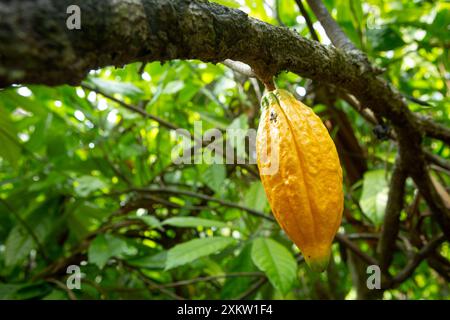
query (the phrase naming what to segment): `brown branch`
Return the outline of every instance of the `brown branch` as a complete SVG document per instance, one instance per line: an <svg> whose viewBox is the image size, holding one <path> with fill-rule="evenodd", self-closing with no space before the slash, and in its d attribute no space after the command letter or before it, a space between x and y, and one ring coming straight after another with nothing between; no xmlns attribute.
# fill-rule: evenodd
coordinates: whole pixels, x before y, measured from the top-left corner
<svg viewBox="0 0 450 320"><path fill-rule="evenodd" d="M441 124L435 122L431 119L430 118L417 115L417 120L423 131L428 137L440 140L450 146L450 129L447 127Z"/></svg>
<svg viewBox="0 0 450 320"><path fill-rule="evenodd" d="M344 246L351 251L363 261L369 265L379 265L378 261L364 252L360 250L358 246L348 239L345 235L341 234L338 233L335 238L340 244Z"/></svg>
<svg viewBox="0 0 450 320"><path fill-rule="evenodd" d="M434 164L440 167L449 171L450 171L450 161L448 161L434 154L430 151L426 150L424 150L424 154L426 158L429 162Z"/></svg>
<svg viewBox="0 0 450 320"><path fill-rule="evenodd" d="M248 288L248 290L243 293L236 298L236 300L244 300L248 298L252 295L261 287L268 281L267 277L264 277L258 280Z"/></svg>
<svg viewBox="0 0 450 320"><path fill-rule="evenodd" d="M427 262L429 266L435 270L445 281L450 282L450 262L444 257L440 254L436 252L436 253L432 254L427 258Z"/></svg>
<svg viewBox="0 0 450 320"><path fill-rule="evenodd" d="M357 49L354 45L345 34L337 23L332 17L325 6L321 0L307 0L308 4L320 22L331 41L335 46L345 51L356 51Z"/></svg>
<svg viewBox="0 0 450 320"><path fill-rule="evenodd" d="M124 264L125 268L129 269L128 270L137 272L138 275L141 280L145 283L146 283L150 290L157 290L175 300L185 300L184 298L174 293L162 286L158 284L149 278L138 268L134 268L134 267L127 264Z"/></svg>
<svg viewBox="0 0 450 320"><path fill-rule="evenodd" d="M169 188L133 188L124 192L134 191L140 193L166 193L179 195L183 195L209 201L215 202L224 206L239 209L247 212L255 216L271 221L276 221L273 217L265 214L259 211L240 205L236 203L220 199L199 193L194 192L185 190Z"/></svg>
<svg viewBox="0 0 450 320"><path fill-rule="evenodd" d="M389 268L395 247L395 242L398 236L400 224L400 214L403 208L404 204L405 184L407 176L406 172L402 166L401 158L398 156L393 170L389 188L389 193L380 240L378 244L378 250L380 254L380 268L386 272Z"/></svg>
<svg viewBox="0 0 450 320"><path fill-rule="evenodd" d="M445 241L445 235L440 235L433 239L420 249L418 253L410 260L403 270L398 273L392 280L390 287L394 287L400 284L410 277L414 272L421 262L425 259L432 253Z"/></svg>
<svg viewBox="0 0 450 320"><path fill-rule="evenodd" d="M53 278L48 278L50 279L46 279L47 282L55 284L58 288L62 289L67 295L70 300L78 300L75 295L65 284L58 280Z"/></svg>
<svg viewBox="0 0 450 320"><path fill-rule="evenodd" d="M143 109L132 105L125 102L113 96L102 91L96 87L86 83L81 83L81 87L89 91L92 91L103 96L108 99L131 111L139 114L145 118L151 119L159 124L164 127L170 130L176 130L180 128L173 124L157 116L151 114L147 112Z"/></svg>
<svg viewBox="0 0 450 320"><path fill-rule="evenodd" d="M296 3L301 13L304 18L310 33L313 40L319 41L318 35L317 34L313 26L313 24L309 15L302 2L302 0L295 0Z"/></svg>
<svg viewBox="0 0 450 320"><path fill-rule="evenodd" d="M233 273L223 274L218 275L202 277L200 277L192 279L183 280L166 284L161 285L161 287L168 288L169 288L188 285L200 282L207 282L225 278L244 277L264 277L264 273L258 272L237 272Z"/></svg>

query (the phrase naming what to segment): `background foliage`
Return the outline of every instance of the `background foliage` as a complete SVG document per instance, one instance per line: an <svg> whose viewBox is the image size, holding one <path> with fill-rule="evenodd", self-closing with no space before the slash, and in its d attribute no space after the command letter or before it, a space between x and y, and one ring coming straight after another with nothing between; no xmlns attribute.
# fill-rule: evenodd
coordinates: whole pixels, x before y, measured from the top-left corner
<svg viewBox="0 0 450 320"><path fill-rule="evenodd" d="M172 129L183 128L193 133L193 121L202 120L203 132L211 128L257 128L259 112L259 102L263 87L258 83L223 66L191 61L173 61L165 63L132 64L120 69L107 68L91 72L83 85L78 87L17 86L0 91L0 299L164 299L168 298L215 299L220 298L355 299L365 271L341 243L333 245L333 261L325 274L310 273L300 254L276 224L259 215L270 215L270 208L253 166L213 164L177 165L171 162L171 151L179 143ZM326 0L326 5L348 36L377 65L386 69L383 75L410 100L409 108L447 126L450 122L449 28L450 3L435 1L368 1ZM282 73L277 80L277 86L290 90L320 114L335 138L341 132L349 136L346 147L337 143L342 157L349 157L349 163L344 161L346 197L344 219L340 232L345 234L364 252L373 257L384 213L396 147L394 142L382 139L355 109L333 89L289 73ZM251 16L273 24L293 28L304 37L312 37L295 1L225 0L218 3L244 10ZM433 299L450 297L448 279L425 260L405 282L383 293L386 299ZM429 210L414 190L412 181L408 180L400 246L414 246L418 236L434 235L438 227L429 219ZM80 265L84 275L81 290L68 291L65 287L67 265ZM427 141L433 153L449 159L450 149L439 141ZM450 185L449 172L434 167L434 180L444 188ZM394 273L402 270L408 256L399 249L391 268ZM439 247L439 257L449 269L450 249L447 242ZM330 43L323 30L305 5L321 42Z"/></svg>

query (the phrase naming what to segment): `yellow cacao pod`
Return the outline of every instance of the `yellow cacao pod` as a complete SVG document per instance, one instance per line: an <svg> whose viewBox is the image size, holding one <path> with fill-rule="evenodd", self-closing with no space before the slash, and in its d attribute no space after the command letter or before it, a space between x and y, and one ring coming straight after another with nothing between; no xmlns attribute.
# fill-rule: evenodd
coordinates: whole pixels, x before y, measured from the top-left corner
<svg viewBox="0 0 450 320"><path fill-rule="evenodd" d="M328 264L332 242L341 222L343 206L342 171L335 145L321 119L308 107L299 101L291 94L284 90L278 89L265 94L262 100L262 112L257 134L256 146L257 150L257 161L262 183L273 213L280 226L301 251L307 263L312 270L321 272L325 270Z"/></svg>

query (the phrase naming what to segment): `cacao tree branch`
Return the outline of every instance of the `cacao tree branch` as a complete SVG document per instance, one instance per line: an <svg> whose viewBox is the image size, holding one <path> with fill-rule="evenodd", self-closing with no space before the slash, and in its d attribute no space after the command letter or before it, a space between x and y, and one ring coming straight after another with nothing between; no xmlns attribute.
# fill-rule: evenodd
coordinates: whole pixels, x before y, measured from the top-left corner
<svg viewBox="0 0 450 320"><path fill-rule="evenodd" d="M302 0L295 0L296 3L299 8L300 11L305 20L305 21L310 33L313 40L319 41L319 39L315 30L313 26L313 24L309 15L306 9L303 4Z"/></svg>
<svg viewBox="0 0 450 320"><path fill-rule="evenodd" d="M392 280L390 287L394 287L400 284L410 277L414 272L421 262L425 259L437 249L445 240L445 235L439 235L430 241L418 251L411 260L410 259L404 269L397 274Z"/></svg>
<svg viewBox="0 0 450 320"><path fill-rule="evenodd" d="M364 252L360 250L358 246L347 238L345 235L338 233L335 238L341 244L351 251L363 261L369 265L379 265L378 261L374 258Z"/></svg>
<svg viewBox="0 0 450 320"><path fill-rule="evenodd" d="M396 163L395 163L390 183L389 190L388 200L385 212L384 220L382 228L381 235L378 245L378 249L380 254L380 268L386 272L389 268L395 248L395 243L398 236L400 224L400 214L404 204L405 183L407 176L406 172L402 166L401 158L397 157Z"/></svg>
<svg viewBox="0 0 450 320"><path fill-rule="evenodd" d="M325 6L321 0L307 0L308 4L315 15L320 22L331 41L335 46L344 50L345 51L357 51L357 49L354 45L345 34L337 23L332 17Z"/></svg>
<svg viewBox="0 0 450 320"><path fill-rule="evenodd" d="M449 170L450 170L450 161L448 161L438 156L427 150L424 150L424 153L426 158L429 162L434 164L444 169Z"/></svg>
<svg viewBox="0 0 450 320"><path fill-rule="evenodd" d="M168 288L170 288L180 286L184 286L200 282L208 282L216 280L225 278L246 277L259 277L257 278L265 277L264 273L260 272L235 272L233 273L228 273L210 276L197 277L197 278L182 280L174 282L161 285L161 287Z"/></svg>
<svg viewBox="0 0 450 320"><path fill-rule="evenodd" d="M142 193L156 193L156 194L160 193L177 194L200 199L217 203L227 207L239 209L248 212L248 213L270 221L276 221L273 217L265 214L259 211L240 205L236 203L225 200L220 199L196 192L178 189L168 188L134 188L126 192L131 191Z"/></svg>
<svg viewBox="0 0 450 320"><path fill-rule="evenodd" d="M428 137L440 140L450 146L450 129L441 124L435 122L431 119L427 117L419 116L417 116L417 118L421 127L424 132Z"/></svg>

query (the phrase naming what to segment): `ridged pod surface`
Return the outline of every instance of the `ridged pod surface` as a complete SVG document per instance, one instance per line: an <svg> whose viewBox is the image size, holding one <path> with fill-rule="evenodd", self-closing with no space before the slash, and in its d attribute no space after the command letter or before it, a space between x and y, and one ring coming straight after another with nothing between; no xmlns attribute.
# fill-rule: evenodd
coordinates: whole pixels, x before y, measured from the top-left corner
<svg viewBox="0 0 450 320"><path fill-rule="evenodd" d="M273 213L280 226L301 251L307 263L312 270L321 272L325 270L328 264L332 242L341 222L343 206L342 171L335 145L321 119L308 107L299 101L291 94L284 90L278 89L265 94L262 100L262 112L257 134L257 161L263 185Z"/></svg>

